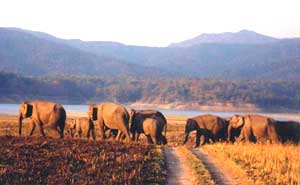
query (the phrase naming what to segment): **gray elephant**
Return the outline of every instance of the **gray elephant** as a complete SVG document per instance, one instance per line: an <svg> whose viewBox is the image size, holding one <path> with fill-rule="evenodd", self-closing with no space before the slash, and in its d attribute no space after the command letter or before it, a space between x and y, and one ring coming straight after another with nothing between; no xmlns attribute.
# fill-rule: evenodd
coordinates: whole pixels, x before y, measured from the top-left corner
<svg viewBox="0 0 300 185"><path fill-rule="evenodd" d="M272 142L276 143L279 141L275 126L275 120L271 119L271 118L259 115L234 115L230 120L230 122L228 128L228 140L231 136L231 130L232 128L237 129L237 128L241 129L240 135L239 136L236 141L239 142L243 140L248 141L256 142L258 141L269 140Z"/></svg>
<svg viewBox="0 0 300 185"><path fill-rule="evenodd" d="M56 103L44 101L28 101L27 102L23 102L20 106L18 119L19 125L19 134L21 137L22 129L22 120L25 118L30 118L31 120L32 126L30 134L30 136L32 135L35 129L36 125L38 125L40 132L42 136L45 136L44 129L43 127L48 124L50 127L58 132L61 138L65 137L64 136L64 130L66 118L66 114L65 110L62 105Z"/></svg>
<svg viewBox="0 0 300 185"><path fill-rule="evenodd" d="M133 136L133 141L138 141L141 133L145 134L148 140L148 143L161 144L167 144L166 134L167 130L167 121L163 114L161 112L154 110L136 110L132 109L129 111L130 117L130 130ZM164 131L164 135L162 134Z"/></svg>
<svg viewBox="0 0 300 185"><path fill-rule="evenodd" d="M104 103L97 105L93 104L89 106L88 115L89 122L96 121L96 119L99 125L100 133L100 137L102 140L106 138L105 134L104 134L107 129L118 130L119 130L118 136L119 135L120 139L122 134L126 137L127 142L130 142L131 140L129 133L129 115L125 107L124 106L113 103Z"/></svg>
<svg viewBox="0 0 300 185"><path fill-rule="evenodd" d="M72 138L77 137L81 138L84 134L89 140L91 133L94 141L96 138L96 136L93 122L90 122L88 118L84 117L79 117L81 118L76 118L70 126L70 130L71 136Z"/></svg>
<svg viewBox="0 0 300 185"><path fill-rule="evenodd" d="M191 118L187 120L185 130L185 139L183 144L184 144L188 141L189 133L192 131L196 130L196 143L195 147L201 146L200 145L200 138L204 136L204 140L202 144L208 143L210 138L214 143L217 140L226 140L227 136L226 131L228 125L228 121L227 123L226 120L214 115L206 114L207 115L202 115Z"/></svg>
<svg viewBox="0 0 300 185"><path fill-rule="evenodd" d="M276 121L275 125L276 131L281 142L284 143L288 142L292 142L296 144L300 142L300 123L295 121Z"/></svg>

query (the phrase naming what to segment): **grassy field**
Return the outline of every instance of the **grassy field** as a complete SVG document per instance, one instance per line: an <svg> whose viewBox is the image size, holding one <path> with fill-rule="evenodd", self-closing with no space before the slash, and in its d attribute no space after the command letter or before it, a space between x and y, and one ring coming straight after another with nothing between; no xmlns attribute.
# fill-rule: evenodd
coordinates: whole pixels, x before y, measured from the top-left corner
<svg viewBox="0 0 300 185"><path fill-rule="evenodd" d="M28 121L24 120L22 137L17 136L18 130L17 117L12 115L0 115L0 184L98 184L136 184L146 183L163 184L166 180L166 167L164 163L164 158L161 147L136 143L129 144L112 141L88 141L85 139L71 139L67 131L65 134L65 139L58 139L58 134L45 127L47 138L38 137L40 133L37 128L33 137L27 137L29 129Z"/></svg>
<svg viewBox="0 0 300 185"><path fill-rule="evenodd" d="M246 171L247 175L253 179L256 184L280 184L284 185L289 184L300 184L300 145L284 144L285 145L277 144L235 144L217 143L219 144L209 145L203 146L205 150L211 152L218 153L223 159L232 160L243 169Z"/></svg>
<svg viewBox="0 0 300 185"><path fill-rule="evenodd" d="M82 176L87 176L90 183L95 182L95 178L100 178L104 182L116 184L150 182L157 180L158 184L165 182L166 178L166 168L164 162L164 156L160 148L145 145L145 138L142 137L141 144L137 143L131 144L123 144L116 142L94 142L83 139L72 140L66 131L65 140L47 138L45 139L37 137L39 134L38 128L33 137L25 137L28 133L29 125L24 122L24 127L23 137L16 137L18 129L17 121L17 117L12 115L0 115L0 184L12 184L9 180L13 176L20 182L33 182L33 181L54 183L58 182L69 183L76 182L81 183ZM238 144L224 143L217 143L201 146L204 151L211 152L223 160L230 160L242 168L251 179L257 184L300 184L300 145L286 144L260 144L242 143ZM168 122L168 130L167 134L168 146L181 146L184 139L184 130L186 117L178 116L167 116ZM187 148L194 146L195 142L195 133L191 133L190 138L184 150L187 155L191 155ZM54 137L59 137L52 134L46 127L47 134ZM101 175L94 169L108 169L102 170ZM191 156L190 161L198 160ZM75 117L83 115L72 115Z"/></svg>

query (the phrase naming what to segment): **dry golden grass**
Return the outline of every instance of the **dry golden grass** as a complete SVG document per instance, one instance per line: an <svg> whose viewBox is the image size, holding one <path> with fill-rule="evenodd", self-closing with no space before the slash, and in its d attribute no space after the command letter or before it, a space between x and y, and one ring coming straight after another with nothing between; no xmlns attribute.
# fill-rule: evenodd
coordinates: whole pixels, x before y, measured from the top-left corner
<svg viewBox="0 0 300 185"><path fill-rule="evenodd" d="M232 144L218 143L213 145L207 145L202 148L205 150L213 150L216 152L222 153L228 158L232 160L239 165L246 171L248 176L252 178L256 184L296 184L300 184L300 145L293 145L289 144L285 145L277 144L254 144L248 143Z"/></svg>
<svg viewBox="0 0 300 185"><path fill-rule="evenodd" d="M191 167L193 175L193 177L192 181L196 184L214 185L215 184L210 173L202 161L196 156L186 147L178 147L179 151L185 156L187 160L186 159L187 164Z"/></svg>

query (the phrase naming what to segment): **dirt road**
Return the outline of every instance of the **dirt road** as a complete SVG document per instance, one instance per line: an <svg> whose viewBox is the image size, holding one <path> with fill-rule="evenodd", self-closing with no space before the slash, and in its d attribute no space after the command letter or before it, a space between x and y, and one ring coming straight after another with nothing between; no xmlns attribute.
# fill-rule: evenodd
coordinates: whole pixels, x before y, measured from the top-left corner
<svg viewBox="0 0 300 185"><path fill-rule="evenodd" d="M165 146L164 151L166 158L168 171L168 175L167 184L170 185L189 185L193 184L192 179L193 177L191 169L185 164L185 158L181 153L176 147L166 147Z"/></svg>
<svg viewBox="0 0 300 185"><path fill-rule="evenodd" d="M253 180L251 180L243 169L231 160L227 158L213 150L202 149L201 147L197 149L191 149L193 153L199 157L204 163L210 172L211 172L212 176L217 184L222 184L220 185L227 184L234 184L232 185L239 184L250 185L254 184Z"/></svg>
<svg viewBox="0 0 300 185"><path fill-rule="evenodd" d="M214 181L218 185L227 185L248 184L253 184L253 182L248 178L246 173L241 169L232 161L221 158L215 154L211 152L206 151L200 148L201 149L190 149L193 153L195 155L203 162L211 174ZM193 184L193 176L192 171L185 161L185 156L183 156L181 152L175 147L166 147L164 150L166 158L168 169L168 179L167 184Z"/></svg>

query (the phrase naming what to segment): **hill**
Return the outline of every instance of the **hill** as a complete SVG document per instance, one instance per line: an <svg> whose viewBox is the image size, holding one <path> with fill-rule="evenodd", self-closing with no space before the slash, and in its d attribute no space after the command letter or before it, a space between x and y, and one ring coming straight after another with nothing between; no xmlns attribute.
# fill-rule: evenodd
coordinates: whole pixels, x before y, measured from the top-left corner
<svg viewBox="0 0 300 185"><path fill-rule="evenodd" d="M96 55L90 52L87 52L68 45L63 42L57 42L58 39L49 40L44 38L38 37L25 31L14 29L6 29L0 28L0 70L27 75L39 76L40 75L55 75L59 74L78 75L104 76L129 75L138 75L153 74L155 75L160 70L130 64L108 55ZM48 38L45 34L40 33L38 34L43 35Z"/></svg>
<svg viewBox="0 0 300 185"><path fill-rule="evenodd" d="M207 78L208 79L251 80L270 80L274 79L287 80L300 80L300 74L300 39L277 39L266 36L250 31L245 30L237 33L228 33L209 35L200 39L202 43L188 47L157 47L133 46L115 42L70 40L60 39L45 33L10 28L10 29L0 29L0 51L1 57L0 70L24 74L36 75L53 74L57 74L62 73L72 75L105 76L117 76L124 75L145 77L150 76L159 77L166 76Z"/></svg>
<svg viewBox="0 0 300 185"><path fill-rule="evenodd" d="M278 39L257 33L252 31L246 30L241 30L240 32L234 33L228 32L216 34L202 34L194 38L177 43L170 44L170 47L189 47L201 44L213 43L228 44L262 44L274 42L278 41L280 39Z"/></svg>

